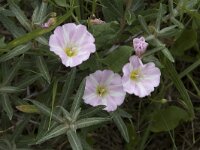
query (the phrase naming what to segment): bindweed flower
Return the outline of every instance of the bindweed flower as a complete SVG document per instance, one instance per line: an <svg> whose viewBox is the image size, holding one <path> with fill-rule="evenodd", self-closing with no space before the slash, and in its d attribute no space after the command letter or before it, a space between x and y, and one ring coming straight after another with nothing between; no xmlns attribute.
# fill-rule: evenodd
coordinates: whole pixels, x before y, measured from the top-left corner
<svg viewBox="0 0 200 150"><path fill-rule="evenodd" d="M87 77L86 78L86 85L83 98L85 103L88 104L93 105L91 106L106 105L105 110L109 112L117 109L117 106L121 105L124 101L126 92L123 89L121 77L120 75L109 70L105 70L101 71L99 70L92 74L91 74Z"/></svg>
<svg viewBox="0 0 200 150"><path fill-rule="evenodd" d="M95 52L96 50L96 48L94 42L95 40L92 34L87 31L86 26L82 25L77 25L73 23L70 23L66 24L62 25L64 26L59 26L54 30L54 34L51 35L49 40L50 50L60 57L63 64L67 67L73 67L81 64L81 63L89 58L90 54Z"/></svg>
<svg viewBox="0 0 200 150"><path fill-rule="evenodd" d="M160 68L155 67L155 64L151 62L144 65L138 56L131 56L129 60L130 62L126 64L123 68L123 74L122 81L123 87L126 92L130 94L135 94L136 96L143 97L144 97L151 94L150 93L154 91L154 88L158 86L160 82L160 77L161 73L159 69Z"/></svg>
<svg viewBox="0 0 200 150"><path fill-rule="evenodd" d="M139 37L141 38L134 38L133 41L133 45L135 52L135 54L139 57L143 54L144 54L147 48L148 44L149 43L145 42L145 38L143 37Z"/></svg>

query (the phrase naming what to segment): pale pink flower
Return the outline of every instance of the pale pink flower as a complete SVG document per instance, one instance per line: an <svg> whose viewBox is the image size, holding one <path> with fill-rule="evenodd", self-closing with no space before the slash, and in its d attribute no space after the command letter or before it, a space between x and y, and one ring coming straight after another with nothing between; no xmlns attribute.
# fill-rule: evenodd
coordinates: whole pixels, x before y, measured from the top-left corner
<svg viewBox="0 0 200 150"><path fill-rule="evenodd" d="M143 53L144 54L148 46L148 44L149 43L145 42L145 38L143 37L139 37L141 38L134 38L133 41L133 45L135 52L136 55L140 57Z"/></svg>
<svg viewBox="0 0 200 150"><path fill-rule="evenodd" d="M123 66L123 74L122 81L123 87L126 92L130 94L135 94L136 96L143 97L144 97L151 94L150 93L154 91L154 88L158 86L160 82L160 77L161 73L159 69L160 68L155 67L155 64L151 62L144 65L138 56L131 56L129 60L130 62Z"/></svg>
<svg viewBox="0 0 200 150"><path fill-rule="evenodd" d="M121 105L124 101L126 92L123 89L121 77L120 75L109 70L105 70L101 71L99 70L92 74L91 74L87 77L86 78L86 84L83 98L85 103L88 104L93 105L91 106L106 105L105 110L109 112L117 109L117 106Z"/></svg>
<svg viewBox="0 0 200 150"><path fill-rule="evenodd" d="M95 52L96 50L96 48L94 42L95 40L92 34L88 32L86 26L82 25L77 25L73 23L67 23L62 26L58 26L54 31L54 34L51 35L49 40L50 50L51 51L52 51L61 58L62 63L67 67L73 67L81 64L81 63L89 58L90 54Z"/></svg>

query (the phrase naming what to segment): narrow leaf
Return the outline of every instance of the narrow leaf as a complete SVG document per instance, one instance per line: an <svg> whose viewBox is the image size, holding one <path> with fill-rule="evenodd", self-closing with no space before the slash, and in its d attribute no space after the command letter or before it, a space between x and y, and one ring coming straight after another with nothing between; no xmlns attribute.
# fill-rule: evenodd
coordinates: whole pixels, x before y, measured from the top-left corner
<svg viewBox="0 0 200 150"><path fill-rule="evenodd" d="M73 68L71 72L70 73L70 74L67 78L63 87L61 97L60 95L59 105L65 107L67 103L67 101L69 98L73 90L74 82L76 74L76 68Z"/></svg>
<svg viewBox="0 0 200 150"><path fill-rule="evenodd" d="M17 93L22 91L24 90L17 87L11 86L2 86L4 87L0 87L0 92L3 93Z"/></svg>
<svg viewBox="0 0 200 150"><path fill-rule="evenodd" d="M79 120L76 122L75 123L75 127L76 129L83 128L96 125L101 123L106 122L111 120L111 118L106 118L98 117L94 117L92 118L87 118Z"/></svg>
<svg viewBox="0 0 200 150"><path fill-rule="evenodd" d="M51 109L46 106L43 104L39 102L34 100L30 100L37 108L41 113L49 117L51 116ZM59 116L53 112L52 113L52 118L56 121L62 123L63 121L63 119Z"/></svg>
<svg viewBox="0 0 200 150"><path fill-rule="evenodd" d="M62 124L58 126L48 133L43 137L37 141L37 144L44 142L52 138L57 137L63 134L67 134L66 133L69 127L67 124Z"/></svg>
<svg viewBox="0 0 200 150"><path fill-rule="evenodd" d="M4 14L0 14L0 22L2 22L3 26L16 38L23 35L24 33L25 35L25 31L21 28L17 27L13 21L9 18L8 17L3 15Z"/></svg>
<svg viewBox="0 0 200 150"><path fill-rule="evenodd" d="M2 102L2 106L4 110L11 121L13 114L13 109L10 102L9 98L7 94L2 94L1 97Z"/></svg>
<svg viewBox="0 0 200 150"><path fill-rule="evenodd" d="M92 107L84 111L83 110L79 117L80 118L85 118L93 116L93 115L98 114L98 112L102 111L104 107L105 109L105 106L103 105L102 106Z"/></svg>
<svg viewBox="0 0 200 150"><path fill-rule="evenodd" d="M163 10L162 3L160 3L160 7L158 12L155 26L158 32L160 30L160 26L162 18L162 14Z"/></svg>
<svg viewBox="0 0 200 150"><path fill-rule="evenodd" d="M82 98L85 87L85 80L84 78L80 85L75 97L72 105L71 110L70 112L71 116L75 116L74 115L80 106L80 105Z"/></svg>
<svg viewBox="0 0 200 150"><path fill-rule="evenodd" d="M39 110L33 105L20 105L16 106L17 109L22 112L27 113L39 113Z"/></svg>
<svg viewBox="0 0 200 150"><path fill-rule="evenodd" d="M112 116L114 121L116 125L122 136L126 141L127 142L129 142L129 136L127 128L125 124L120 115L115 112L112 114Z"/></svg>
<svg viewBox="0 0 200 150"><path fill-rule="evenodd" d="M29 43L25 45L23 45L17 46L17 47L11 50L5 54L0 56L0 62L2 62L12 59L12 58L25 53L26 52L31 48L31 44Z"/></svg>
<svg viewBox="0 0 200 150"><path fill-rule="evenodd" d="M71 130L68 130L67 133L68 139L73 150L82 150L82 148L83 150L82 145L78 136L75 131Z"/></svg>
<svg viewBox="0 0 200 150"><path fill-rule="evenodd" d="M28 76L27 78L23 79L23 81L18 84L18 87L21 88L25 88L34 82L42 76L39 74L35 74L37 75Z"/></svg>
<svg viewBox="0 0 200 150"><path fill-rule="evenodd" d="M194 118L194 112L193 105L186 89L183 83L180 79L176 70L175 69L175 68L172 63L168 60L166 58L166 61L164 63L165 66L168 74L169 74L169 76L173 82L180 94L182 98L182 102L186 105L184 105L189 112L190 114L191 119Z"/></svg>
<svg viewBox="0 0 200 150"><path fill-rule="evenodd" d="M18 6L18 5L15 4L13 0L8 0L9 5L11 10L15 15L18 20L22 25L23 26L29 31L31 31L31 26L28 19L27 18L24 13Z"/></svg>
<svg viewBox="0 0 200 150"><path fill-rule="evenodd" d="M38 56L36 60L37 66L39 68L40 72L43 76L46 81L50 84L51 80L49 73L49 71L46 63L43 57L42 56Z"/></svg>
<svg viewBox="0 0 200 150"><path fill-rule="evenodd" d="M12 81L16 74L19 69L20 69L22 61L24 57L20 57L19 62L18 60L17 64L14 65L13 68L9 74L6 78L6 80L4 80L3 85L5 85Z"/></svg>

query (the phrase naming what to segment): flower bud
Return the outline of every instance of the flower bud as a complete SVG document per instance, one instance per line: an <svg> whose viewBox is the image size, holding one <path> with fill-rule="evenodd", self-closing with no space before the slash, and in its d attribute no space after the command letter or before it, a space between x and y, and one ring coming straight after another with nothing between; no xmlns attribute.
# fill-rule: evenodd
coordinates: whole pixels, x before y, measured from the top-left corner
<svg viewBox="0 0 200 150"><path fill-rule="evenodd" d="M145 42L145 38L143 37L139 37L141 38L134 38L133 41L133 45L135 52L135 54L139 57L143 54L144 54L147 48L148 44L149 43Z"/></svg>

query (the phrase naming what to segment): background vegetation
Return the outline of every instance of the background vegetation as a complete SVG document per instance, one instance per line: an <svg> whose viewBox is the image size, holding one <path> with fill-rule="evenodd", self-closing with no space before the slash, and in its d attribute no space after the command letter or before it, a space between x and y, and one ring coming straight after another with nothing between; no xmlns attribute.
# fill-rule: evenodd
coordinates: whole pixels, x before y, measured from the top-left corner
<svg viewBox="0 0 200 150"><path fill-rule="evenodd" d="M199 10L200 0L84 0L0 0L0 150L31 150L35 149L48 150L55 149L59 150L70 149L77 149L126 150L139 149L158 150L171 149L194 150L200 148L200 105L200 77L200 51L199 47L200 17ZM134 53L132 46L132 38L142 35L146 37L149 44L148 50L143 57L144 62L153 62L161 69L162 75L160 86L149 96L141 99L132 95L127 95L125 102L118 110L110 114L102 110L103 106L94 108L83 103L82 96L84 89L84 77L98 69L110 69L121 74L122 67ZM68 22L74 22L86 25L96 39L97 52L81 65L75 68L67 68L61 64L59 58L49 51L48 40L54 28ZM56 23L48 28L41 28L42 24L50 18L56 19ZM106 23L98 25L93 25L90 20L95 17L103 19Z"/></svg>

